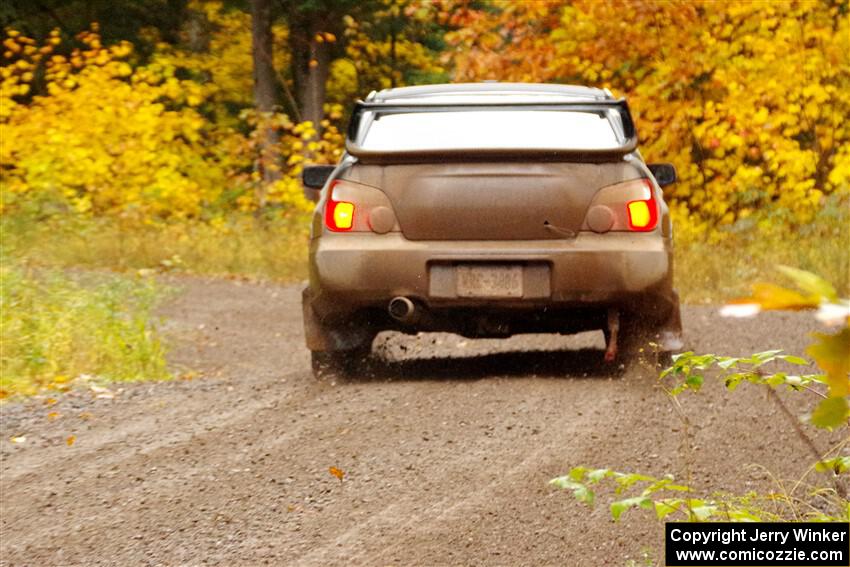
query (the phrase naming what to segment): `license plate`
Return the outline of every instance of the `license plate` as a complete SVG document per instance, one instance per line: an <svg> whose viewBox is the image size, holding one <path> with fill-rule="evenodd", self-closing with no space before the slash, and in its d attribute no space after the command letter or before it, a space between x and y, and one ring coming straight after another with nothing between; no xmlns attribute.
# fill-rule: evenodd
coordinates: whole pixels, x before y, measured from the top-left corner
<svg viewBox="0 0 850 567"><path fill-rule="evenodd" d="M507 298L523 296L523 269L521 265L462 265L456 267L456 289L458 297L503 297Z"/></svg>

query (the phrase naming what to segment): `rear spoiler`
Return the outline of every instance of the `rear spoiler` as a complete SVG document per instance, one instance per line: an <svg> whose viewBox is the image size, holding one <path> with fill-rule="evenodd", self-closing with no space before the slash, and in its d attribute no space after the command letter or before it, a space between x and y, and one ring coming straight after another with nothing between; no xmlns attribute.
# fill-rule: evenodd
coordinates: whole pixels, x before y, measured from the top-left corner
<svg viewBox="0 0 850 567"><path fill-rule="evenodd" d="M461 103L391 103L358 101L353 110L347 132L345 151L363 161L388 162L412 162L463 157L474 159L505 159L530 157L553 160L567 158L591 161L604 161L619 158L634 151L637 146L637 133L626 99L611 100L550 102L515 102L511 103L493 102ZM459 110L470 111L514 110L559 110L579 112L603 112L614 111L619 114L622 127L622 144L616 148L594 149L560 148L505 148L459 149L445 148L425 150L370 150L360 146L365 129L361 127L364 117L369 112L375 117L393 114L423 112L450 112Z"/></svg>

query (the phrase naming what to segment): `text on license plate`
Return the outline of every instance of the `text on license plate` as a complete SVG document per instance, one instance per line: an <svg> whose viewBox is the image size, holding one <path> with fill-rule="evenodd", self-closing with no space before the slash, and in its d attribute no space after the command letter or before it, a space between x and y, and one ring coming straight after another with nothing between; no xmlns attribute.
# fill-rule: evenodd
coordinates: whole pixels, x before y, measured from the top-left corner
<svg viewBox="0 0 850 567"><path fill-rule="evenodd" d="M460 265L456 267L456 289L458 297L523 297L523 265L488 265Z"/></svg>

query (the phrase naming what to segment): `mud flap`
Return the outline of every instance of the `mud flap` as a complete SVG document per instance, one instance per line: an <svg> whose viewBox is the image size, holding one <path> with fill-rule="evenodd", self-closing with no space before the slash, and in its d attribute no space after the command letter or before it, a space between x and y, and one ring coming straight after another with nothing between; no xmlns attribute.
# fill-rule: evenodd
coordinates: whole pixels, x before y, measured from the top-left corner
<svg viewBox="0 0 850 567"><path fill-rule="evenodd" d="M673 289L671 296L673 305L669 315L665 321L657 329L655 338L660 350L664 352L674 352L682 350L684 346L683 330L682 326L680 305L678 293Z"/></svg>
<svg viewBox="0 0 850 567"><path fill-rule="evenodd" d="M621 323L621 350L625 350L633 354L646 350L664 353L670 353L682 350L684 346L681 316L678 294L672 290L669 300L671 304L666 318L649 326L633 314Z"/></svg>
<svg viewBox="0 0 850 567"><path fill-rule="evenodd" d="M328 352L333 351L341 351L364 350L370 348L375 335L374 330L367 324L354 320L346 320L330 323L323 321L315 311L312 306L309 289L305 289L302 295L302 304L304 328L307 349L314 351Z"/></svg>

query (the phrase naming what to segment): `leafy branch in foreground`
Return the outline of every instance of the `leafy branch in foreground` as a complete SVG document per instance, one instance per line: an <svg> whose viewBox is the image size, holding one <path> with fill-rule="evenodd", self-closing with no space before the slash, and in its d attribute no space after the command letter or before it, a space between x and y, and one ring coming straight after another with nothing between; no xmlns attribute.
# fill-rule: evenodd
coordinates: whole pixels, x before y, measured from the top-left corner
<svg viewBox="0 0 850 567"><path fill-rule="evenodd" d="M782 350L771 350L753 354L748 357L733 357L710 354L698 355L690 351L673 356L673 365L661 372L660 379L671 377L681 379L679 383L669 390L670 394L675 396L688 389L699 391L703 385L705 371L715 366L723 371L719 377L724 380L727 388L732 391L743 381L774 387L785 384L792 389L801 389L815 383L827 383L823 374L793 375L782 372L766 374L759 369L764 365L776 361L782 361L797 365L805 365L809 362L797 356L782 354Z"/></svg>
<svg viewBox="0 0 850 567"><path fill-rule="evenodd" d="M813 273L786 266L779 266L778 270L795 284L796 290L765 283L755 284L751 297L737 300L723 309L721 313L728 316L752 316L764 310L806 310L815 311L815 318L823 324L840 327L836 333L815 332L811 334L815 341L807 347L806 352L823 371L821 382L827 385L827 393L811 414L811 422L818 427L830 429L847 423L850 413L847 398L850 393L850 300L839 298L835 289L830 283Z"/></svg>
<svg viewBox="0 0 850 567"><path fill-rule="evenodd" d="M719 493L707 498L693 497L695 491L689 486L676 483L673 475L666 475L661 478L639 474L618 472L608 469L591 469L584 467L575 467L566 475L552 479L549 484L562 489L570 490L578 501L591 505L595 503L596 495L592 487L606 481L613 481L615 495L623 497L610 502L609 508L612 518L616 521L628 510L638 508L654 511L658 520L677 518L687 521L781 521L785 520L808 521L850 521L850 505L833 490L813 485L804 485L808 498L795 497L795 491L781 490L763 495L753 491L743 495L735 495ZM850 464L850 457L838 457L818 463L817 470L821 472L846 473Z"/></svg>
<svg viewBox="0 0 850 567"><path fill-rule="evenodd" d="M661 372L660 379L671 378L677 383L667 392L674 397L687 390L699 391L703 384L706 371L713 369L719 369L718 379L723 380L727 389L733 391L743 382L775 388L784 385L790 390L798 391L805 390L827 401L832 399L812 386L817 384L828 385L829 381L827 374L790 374L786 372L765 373L760 367L772 362L781 361L797 365L805 365L809 362L797 356L782 354L782 350L771 350L753 354L748 357L733 357L710 354L696 355L692 351L673 356L673 365ZM817 427L831 428L841 424L847 419L847 407L839 402L840 403L822 403L810 417L811 423Z"/></svg>
<svg viewBox="0 0 850 567"><path fill-rule="evenodd" d="M757 284L751 297L723 307L722 315L738 317L753 316L763 310L812 310L820 323L841 327L836 333L811 333L815 341L805 350L823 372L810 374L797 374L781 371L768 371L765 366L772 363L807 365L808 360L776 350L765 351L745 357L734 357L688 352L674 356L672 365L661 373L659 381L687 426L688 420L676 398L685 391L700 392L708 372L723 380L727 390L734 391L741 383L746 382L767 388L770 398L777 404L815 460L800 478L789 485L776 479L776 490L765 494L752 492L742 495L715 493L709 498L697 498L692 487L675 483L672 474L659 477L576 466L566 475L553 479L549 484L572 491L576 500L593 505L596 496L591 487L605 480L614 480L616 496L626 496L610 503L611 516L617 521L626 510L637 508L654 510L659 521L671 516L680 516L689 521L776 521L781 520L850 521L850 509L844 477L850 470L850 457L841 453L850 441L850 436L826 452L821 452L776 392L781 385L791 392L805 391L821 399L809 416L809 422L819 428L831 430L838 427L847 427L849 414L847 398L850 393L850 302L838 298L834 288L816 274L782 266L780 271L795 283L796 289L788 289L772 284ZM818 476L816 482L805 482L812 471L827 475L832 486L824 486L825 476Z"/></svg>

